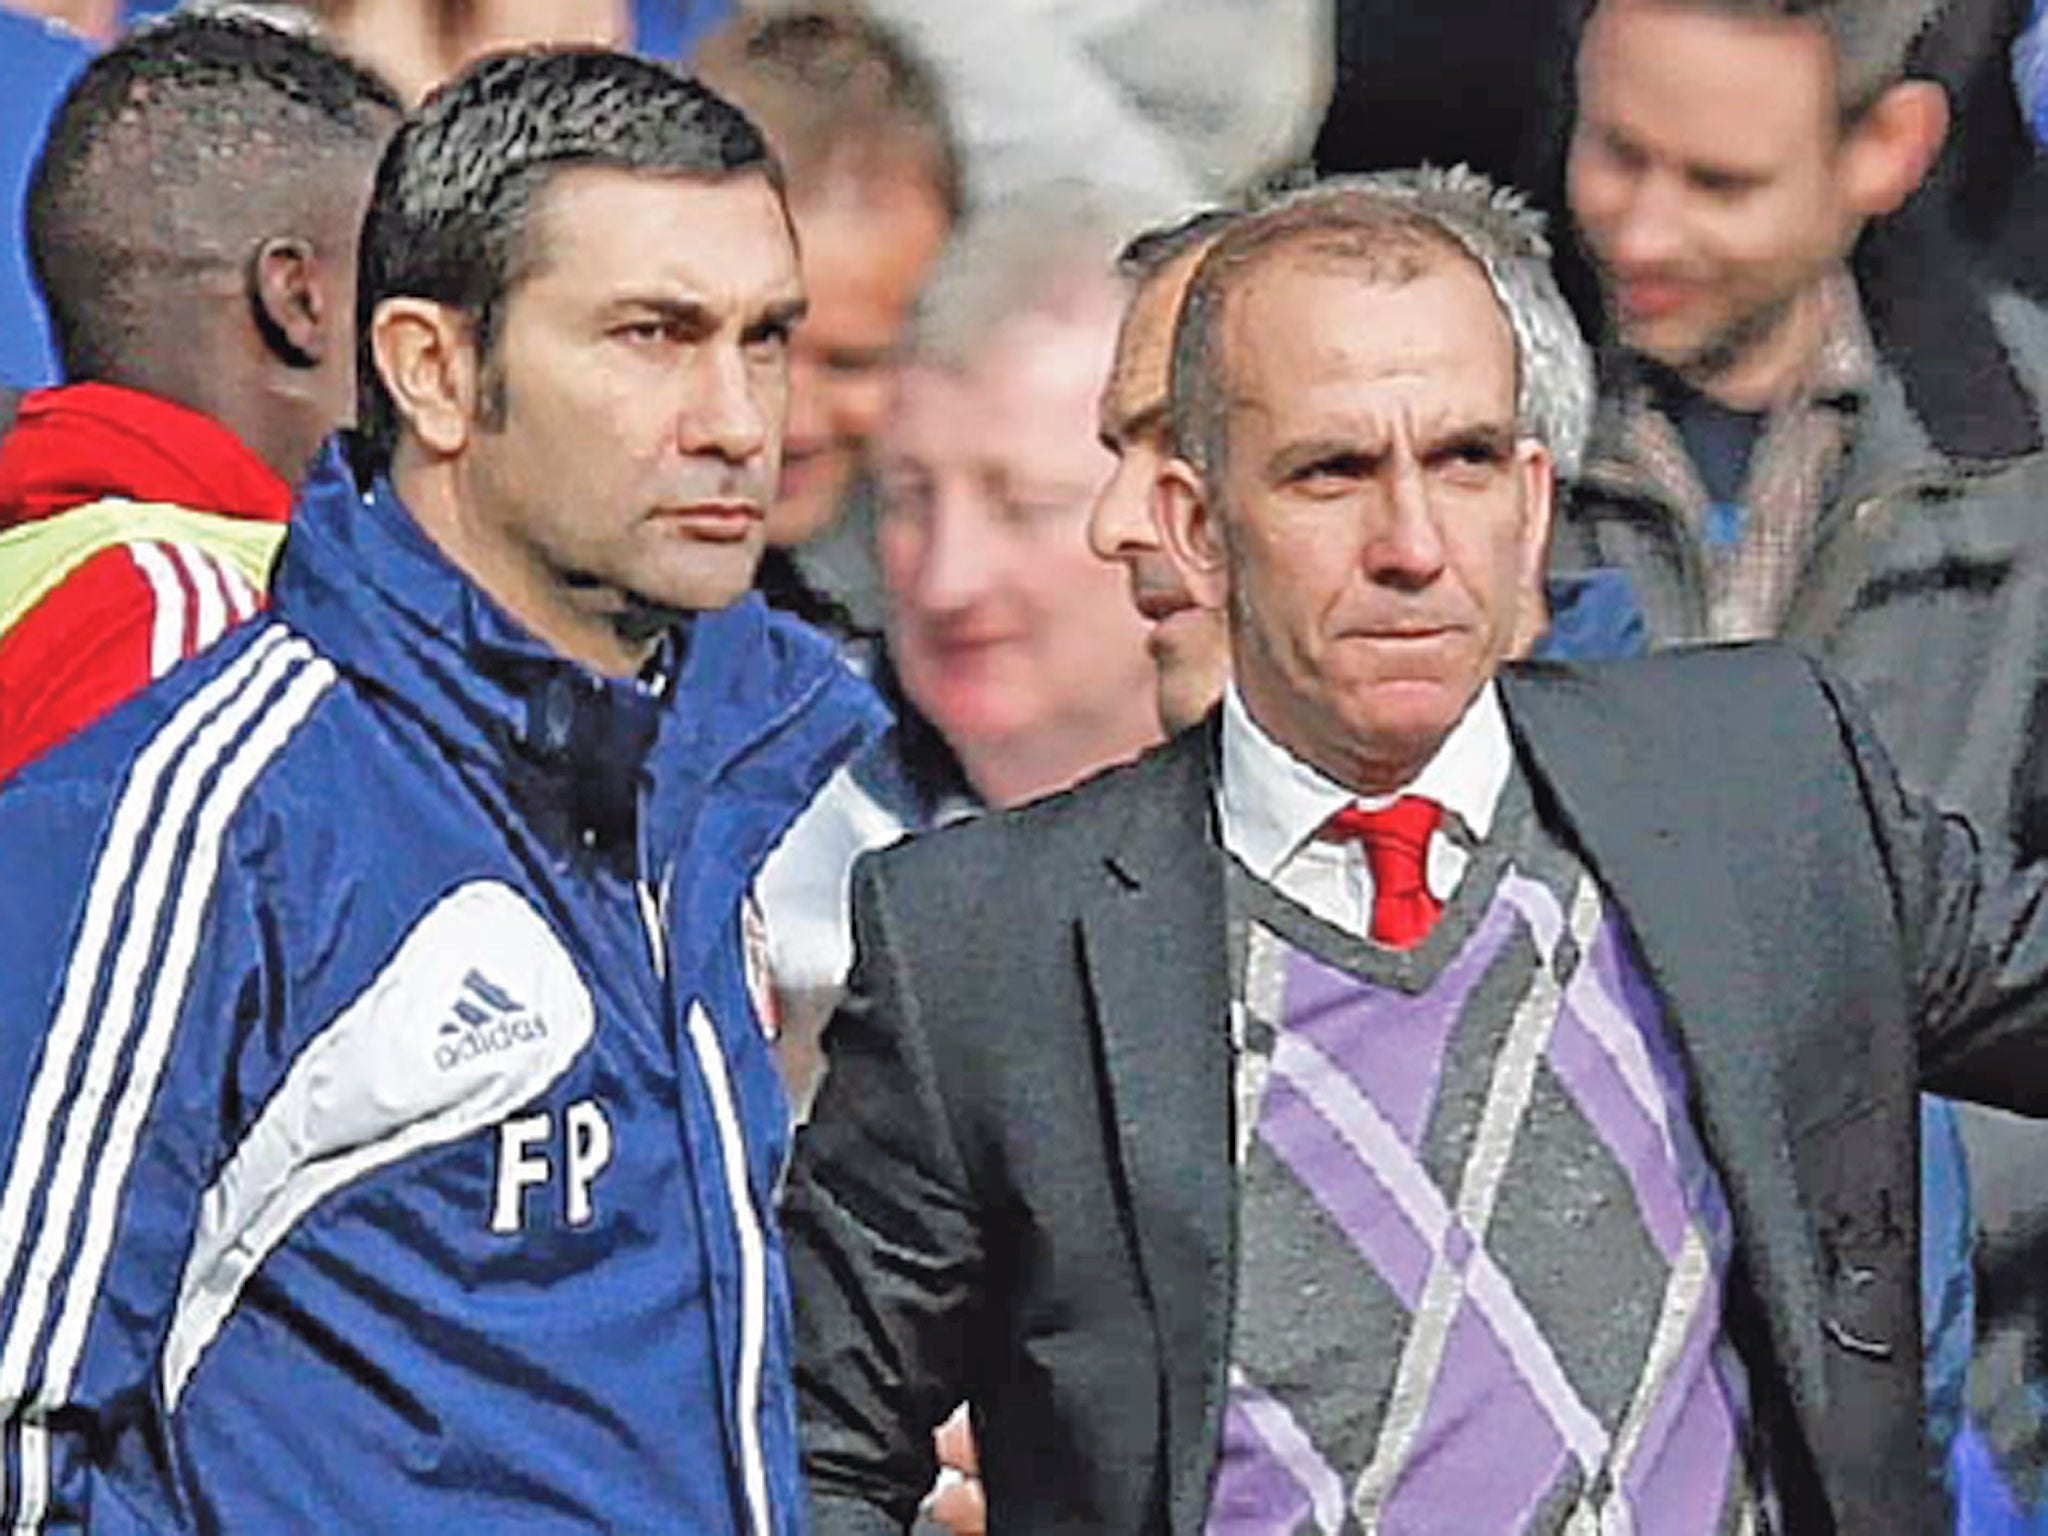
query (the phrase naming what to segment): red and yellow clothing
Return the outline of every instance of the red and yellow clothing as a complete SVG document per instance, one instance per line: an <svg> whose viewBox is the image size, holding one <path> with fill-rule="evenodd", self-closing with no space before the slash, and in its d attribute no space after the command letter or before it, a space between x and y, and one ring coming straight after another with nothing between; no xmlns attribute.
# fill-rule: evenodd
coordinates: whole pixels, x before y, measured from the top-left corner
<svg viewBox="0 0 2048 1536"><path fill-rule="evenodd" d="M24 399L13 429L0 444L0 781L257 611L290 505L290 488L238 438L213 419L153 396L100 383L35 392Z"/></svg>

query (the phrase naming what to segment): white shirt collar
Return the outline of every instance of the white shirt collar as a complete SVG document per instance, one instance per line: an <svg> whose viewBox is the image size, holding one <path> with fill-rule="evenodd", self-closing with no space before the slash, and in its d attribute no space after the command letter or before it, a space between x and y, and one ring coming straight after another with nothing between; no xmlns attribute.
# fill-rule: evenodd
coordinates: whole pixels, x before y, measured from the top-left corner
<svg viewBox="0 0 2048 1536"><path fill-rule="evenodd" d="M1359 796L1294 756L1253 720L1234 683L1227 689L1223 708L1218 816L1223 846L1259 878L1270 881L1338 809L1354 803L1377 809L1403 794L1418 794L1434 800L1458 817L1476 840L1489 836L1498 800L1512 768L1512 746L1495 684L1489 680L1415 779L1393 796Z"/></svg>

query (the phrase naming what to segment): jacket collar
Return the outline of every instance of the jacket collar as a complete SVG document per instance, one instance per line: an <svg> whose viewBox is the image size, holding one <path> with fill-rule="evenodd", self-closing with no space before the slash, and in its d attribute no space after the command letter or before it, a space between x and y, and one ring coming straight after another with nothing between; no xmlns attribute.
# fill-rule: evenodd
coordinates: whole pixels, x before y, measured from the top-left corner
<svg viewBox="0 0 2048 1536"><path fill-rule="evenodd" d="M0 443L0 527L35 520L106 498L166 504L261 521L283 521L291 504L291 490L280 477L226 426L209 416L151 394L107 384L85 383L31 392L21 398L12 426Z"/></svg>
<svg viewBox="0 0 2048 1536"><path fill-rule="evenodd" d="M645 811L656 846L665 845L701 787L775 744L773 773L751 780L755 793L798 810L833 768L880 728L882 709L822 636L746 597L728 609L692 615L664 641L665 688L604 676L551 650L510 617L431 543L383 476L361 487L339 437L324 447L303 487L273 586L274 610L339 666L419 720L453 755L506 778L543 830L633 851L629 835Z"/></svg>
<svg viewBox="0 0 2048 1536"><path fill-rule="evenodd" d="M1231 1068L1224 862L1211 828L1220 717L1212 713L1204 725L1179 736L1128 770L1093 897L1081 912L1081 948L1093 996L1143 1284L1151 1301L1161 1369L1170 1530L1199 1530L1220 1435L1236 1255L1236 1178L1231 1149Z"/></svg>

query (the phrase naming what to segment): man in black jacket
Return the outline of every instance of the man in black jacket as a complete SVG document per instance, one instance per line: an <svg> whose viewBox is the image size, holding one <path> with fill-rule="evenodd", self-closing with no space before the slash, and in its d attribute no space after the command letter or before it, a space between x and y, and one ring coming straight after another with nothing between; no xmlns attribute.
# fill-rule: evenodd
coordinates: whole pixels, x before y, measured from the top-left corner
<svg viewBox="0 0 2048 1536"><path fill-rule="evenodd" d="M1007 1530L1447 1529L1551 1533L1623 1522L1806 1532L1927 1529L1932 1496L1919 1433L1914 1084L2047 1110L2048 914L1971 831L1904 794L1853 705L1808 663L1768 649L1576 670L1509 666L1515 594L1540 566L1550 510L1548 458L1515 411L1516 342L1478 267L1423 213L1351 190L1250 217L1219 240L1197 276L1176 335L1173 414L1181 454L1162 479L1161 529L1199 600L1229 615L1236 681L1212 724L1071 794L876 857L856 877L856 978L827 1041L834 1067L798 1155L786 1205L808 1467L820 1531L900 1529L931 1479L930 1425L962 1397L973 1403L992 1523Z"/></svg>

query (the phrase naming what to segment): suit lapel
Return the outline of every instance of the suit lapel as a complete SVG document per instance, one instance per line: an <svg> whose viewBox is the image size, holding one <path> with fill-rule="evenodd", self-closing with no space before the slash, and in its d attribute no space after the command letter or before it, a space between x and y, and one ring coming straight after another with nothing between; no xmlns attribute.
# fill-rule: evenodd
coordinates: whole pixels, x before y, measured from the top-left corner
<svg viewBox="0 0 2048 1536"><path fill-rule="evenodd" d="M1172 1530L1200 1529L1223 1401L1234 1260L1235 1180L1232 1162L1227 940L1221 857L1210 834L1212 726L1182 736L1131 777L1131 813L1106 850L1098 888L1082 911L1081 936L1144 1285L1152 1303L1163 1380L1164 1436Z"/></svg>
<svg viewBox="0 0 2048 1536"><path fill-rule="evenodd" d="M1726 1193L1735 1223L1738 1254L1763 1305L1778 1365L1803 1416L1824 1412L1827 1397L1820 1336L1821 1290L1792 1168L1780 1094L1774 1008L1763 978L1744 962L1747 927L1775 917L1751 912L1738 900L1723 850L1740 825L1723 809L1705 803L1699 764L1669 761L1652 722L1617 715L1615 701L1586 674L1520 667L1501 676L1502 694L1519 753L1545 820L1579 850L1622 910L1685 1060L1702 1136ZM1810 1445L1825 1443L1811 1418L1803 1426ZM1735 856L1768 856L1769 850L1743 848Z"/></svg>

